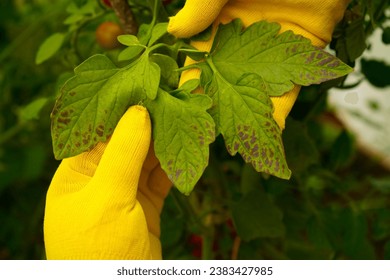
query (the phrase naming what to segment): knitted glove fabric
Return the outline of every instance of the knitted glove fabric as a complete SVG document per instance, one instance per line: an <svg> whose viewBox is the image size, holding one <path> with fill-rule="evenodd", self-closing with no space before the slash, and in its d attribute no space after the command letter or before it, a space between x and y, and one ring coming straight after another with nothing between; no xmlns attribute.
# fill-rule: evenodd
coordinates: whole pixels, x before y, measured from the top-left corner
<svg viewBox="0 0 390 280"><path fill-rule="evenodd" d="M164 200L172 184L161 168L150 143L151 139L151 125L149 115L146 109L141 106L133 106L127 111L118 124L110 140L106 143L99 143L93 150L62 161L53 178L47 194L44 224L44 235L47 259L161 259L160 230L160 215Z"/></svg>
<svg viewBox="0 0 390 280"><path fill-rule="evenodd" d="M320 1L314 0L229 0L187 0L184 7L175 16L170 19L168 31L175 36L181 38L188 38L199 33L212 24L215 30L218 24L222 23L225 24L240 17L245 27L257 21L264 20L271 22L277 22L281 24L281 32L291 30L295 33L310 39L313 45L324 48L330 41L332 33L336 24L341 20L349 0L324 0ZM279 97L271 97L274 107L274 112L273 117L282 130L285 125L285 120L297 98L300 88L299 86L295 86L291 91ZM200 74L200 70L196 69L192 69L182 73L182 83L190 79L198 78ZM213 38L206 42L199 41L193 42L194 47L203 51L208 51L211 49ZM186 65L194 63L189 57L186 62Z"/></svg>

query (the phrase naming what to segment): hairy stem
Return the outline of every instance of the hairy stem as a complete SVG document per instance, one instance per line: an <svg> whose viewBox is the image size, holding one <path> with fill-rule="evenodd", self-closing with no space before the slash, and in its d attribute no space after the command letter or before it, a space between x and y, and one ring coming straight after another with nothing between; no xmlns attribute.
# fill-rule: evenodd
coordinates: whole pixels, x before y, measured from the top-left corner
<svg viewBox="0 0 390 280"><path fill-rule="evenodd" d="M125 33L126 34L136 35L138 31L138 26L136 22L135 18L127 1L128 0L110 0L111 5L117 16L121 22Z"/></svg>

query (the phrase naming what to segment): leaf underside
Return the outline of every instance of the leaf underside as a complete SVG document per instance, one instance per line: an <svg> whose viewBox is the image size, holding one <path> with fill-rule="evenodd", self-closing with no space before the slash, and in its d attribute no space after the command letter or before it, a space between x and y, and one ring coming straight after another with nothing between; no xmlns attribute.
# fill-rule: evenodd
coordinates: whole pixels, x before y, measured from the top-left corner
<svg viewBox="0 0 390 280"><path fill-rule="evenodd" d="M169 178L182 193L189 194L208 165L209 146L218 134L222 134L230 155L238 153L259 172L265 172L287 180L291 174L286 162L280 129L273 118L274 109L271 100L272 96L280 96L292 89L295 84L304 85L315 84L347 74L352 70L333 56L322 50L311 45L310 41L289 31L279 34L280 25L276 23L258 22L243 30L241 20L236 20L226 25L219 25L210 53L186 49L191 55L195 55L200 62L194 66L201 69L200 85L204 88L206 95L190 94L198 85L198 81L190 81L178 89L178 67L175 60L165 52L160 54L153 45L163 40L167 25L142 26L138 37L124 36L119 39L128 48L121 52L119 60L130 62L126 67L117 68L111 60L103 55L94 55L75 68L75 75L64 84L52 113L52 135L55 158L60 159L77 155L94 147L98 142L106 141L129 106L142 103L148 108L153 124L153 136L156 155Z"/></svg>
<svg viewBox="0 0 390 280"><path fill-rule="evenodd" d="M207 166L209 157L209 144L215 140L215 133L214 122L212 118L207 112L211 105L211 100L205 95L197 95L184 92L180 92L173 96L166 92L161 90L157 98L146 105L152 115L154 146L156 155L158 158L163 169L167 174L170 180L185 194L189 194Z"/></svg>

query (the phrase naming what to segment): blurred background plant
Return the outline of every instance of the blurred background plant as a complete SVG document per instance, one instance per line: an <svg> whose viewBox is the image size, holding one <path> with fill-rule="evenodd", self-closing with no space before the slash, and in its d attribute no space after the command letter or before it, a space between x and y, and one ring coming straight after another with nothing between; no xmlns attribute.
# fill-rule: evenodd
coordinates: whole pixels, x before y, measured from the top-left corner
<svg viewBox="0 0 390 280"><path fill-rule="evenodd" d="M364 115L368 127L383 137L361 145L358 131L351 129L329 97L356 88L363 82L382 89L381 96L390 96L390 67L384 59L360 58L378 44L389 47L390 39L389 15L390 0L353 0L350 5L343 20L337 27L329 50L355 69L355 79L346 78L320 85L303 88L289 118L283 135L287 158L293 173L292 180L286 181L257 173L240 158L228 155L220 137L212 145L209 167L190 196L184 196L174 189L168 197L162 216L162 240L164 259L390 259L390 167L383 160L386 150L368 154L366 146L389 145L389 125L385 122L370 122L369 113ZM103 53L115 57L121 50L115 43L115 38L125 27L108 1L90 0L59 0L54 3L48 0L8 0L0 3L0 259L45 259L42 230L45 194L59 162L54 160L51 144L49 115L59 87L72 74L73 68L92 54ZM137 24L150 21L153 1L128 0ZM183 0L162 1L160 20L165 20L183 5ZM371 102L372 112L388 112L379 109L390 105ZM371 41L374 32L380 35L380 40ZM354 96L345 95L344 100L353 102ZM103 37L96 31L104 28ZM379 118L386 117L385 113L379 113Z"/></svg>

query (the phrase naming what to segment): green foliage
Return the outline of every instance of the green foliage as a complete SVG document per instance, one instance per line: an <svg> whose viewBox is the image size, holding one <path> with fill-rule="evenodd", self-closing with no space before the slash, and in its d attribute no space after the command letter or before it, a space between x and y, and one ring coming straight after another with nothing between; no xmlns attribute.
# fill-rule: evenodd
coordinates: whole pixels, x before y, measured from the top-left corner
<svg viewBox="0 0 390 280"><path fill-rule="evenodd" d="M390 65L389 65L383 61L362 59L361 61L361 65L362 71L365 76L369 82L373 85L377 87L385 87L390 85Z"/></svg>
<svg viewBox="0 0 390 280"><path fill-rule="evenodd" d="M65 37L63 33L55 33L46 39L42 44L39 49L37 53L36 60L35 59L36 64L40 64L53 56L61 47L65 38L63 37Z"/></svg>
<svg viewBox="0 0 390 280"><path fill-rule="evenodd" d="M206 110L211 107L212 103L210 99L204 95L192 95L184 90L179 91L173 96L166 92L161 90L157 98L146 105L150 111L154 127L153 131L154 145L156 155L159 158L161 166L166 172L171 181L185 194L189 194L201 176L208 163L209 153L209 144L214 141L215 136L214 131L214 124L213 120Z"/></svg>
<svg viewBox="0 0 390 280"><path fill-rule="evenodd" d="M313 48L304 39L289 32L278 36L278 25L259 23L243 31L238 22L221 27L217 39L224 44L215 44L210 54L199 52L166 34L166 18L183 5L181 0L174 1L153 20L153 1L130 0L140 29L136 36L125 35L118 38L124 47L105 52L96 45L95 28L105 20L118 21L114 11L102 6L96 0L50 1L36 1L0 1L0 111L0 220L0 259L44 259L42 227L46 191L59 162L54 159L49 125L62 126L68 121L81 132L88 132L90 120L95 118L96 123L86 135L86 143L65 130L58 130L58 141L80 150L58 150L57 157L78 153L105 139L129 105L141 103L151 112L156 152L165 170L187 196L173 189L166 200L161 219L163 255L167 259L194 259L198 258L235 259L390 259L390 190L388 170L378 164L377 160L362 153L349 132L337 122L326 104L327 89L339 85L341 80L304 87L286 123L283 134L272 119L272 106L268 96L280 95L294 83L307 84L321 82L324 77L318 76L319 66L328 66L337 61L327 53ZM331 46L339 59L352 66L367 48L366 41L375 29L382 28L386 44L385 11L389 6L388 1L368 1L356 0L351 2L344 18L335 31ZM272 149L285 168L285 172L258 173L260 164L266 165L266 158L248 159L256 155L255 146L246 149L245 139L235 148L235 142L245 136L239 128L230 125L233 121L242 125L250 125L261 143ZM177 89L184 54L202 61L194 66L203 69L201 81L191 80ZM287 62L294 58L287 56L273 64L272 54L286 49L288 39L293 41L288 48L290 54L310 51L317 60L311 60L309 56L295 56L294 59L304 58L309 76L301 75L301 67L293 68ZM371 61L363 61L363 76L377 86L387 86L384 76L386 65ZM255 59L264 65L258 68L248 68L248 58L237 60L238 55L248 55L254 51L259 52ZM341 68L327 67L326 78L332 78L346 73L348 68L339 63ZM67 116L63 103L84 114ZM200 85L205 88L207 95L190 94ZM210 35L209 30L196 39L202 40ZM52 123L49 116L57 98ZM128 91L129 85L140 90L136 93ZM252 46L251 41L257 41L263 48ZM104 106L97 106L97 99L104 100ZM163 127L168 123L173 128L167 132ZM107 119L105 110L115 113ZM239 66L234 71L229 62ZM89 109L81 112L82 103ZM275 134L277 141L268 141ZM268 121L272 131L266 131ZM272 31L266 36L262 31ZM271 75L275 70L279 77Z"/></svg>
<svg viewBox="0 0 390 280"><path fill-rule="evenodd" d="M155 53L160 48L176 49L175 45L183 45L179 40L172 45L158 42L166 34L167 22L154 24L155 17L150 25L143 25L137 37L132 35L121 35L118 40L128 47L119 54L119 60L131 63L119 69L106 57L100 55L91 57L75 68L75 77L67 81L62 89L52 114L52 132L54 152L57 159L73 156L92 148L100 141L105 141L111 134L124 111L131 105L143 103L149 109L154 125L153 133L156 154L163 168L176 187L185 194L189 194L201 176L208 162L208 145L214 141L215 134L223 134L229 154L235 155L238 151L246 162L251 163L258 172L264 172L286 179L290 178L290 171L285 161L280 129L272 117L273 108L269 96L279 96L293 88L293 82L304 85L318 83L347 74L352 70L335 57L311 45L309 40L286 31L277 37L280 25L263 21L253 24L244 31L240 20L219 27L210 54L189 50L194 54L203 56L206 62L193 66L202 68L202 84L211 100L207 100L206 96L190 98L158 89L176 88L178 82L177 65L174 59L177 55L173 50L171 56ZM206 104L201 115L198 108L201 103ZM278 57L278 61L270 61L268 57ZM175 105L185 110L175 111ZM206 111L210 108L210 116ZM198 106L193 106L197 100ZM214 120L216 125L214 132Z"/></svg>

